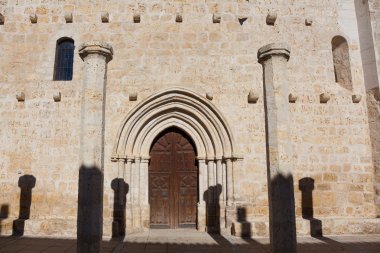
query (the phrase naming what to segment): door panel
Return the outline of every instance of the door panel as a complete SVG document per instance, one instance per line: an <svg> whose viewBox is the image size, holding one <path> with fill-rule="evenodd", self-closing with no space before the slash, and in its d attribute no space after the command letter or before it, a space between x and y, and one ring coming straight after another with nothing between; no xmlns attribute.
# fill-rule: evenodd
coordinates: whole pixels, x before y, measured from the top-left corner
<svg viewBox="0 0 380 253"><path fill-rule="evenodd" d="M198 200L197 188L198 176L198 172L195 159L195 148L190 139L183 133L177 129L172 128L166 131L159 136L154 143L151 149L150 154L151 159L149 167L149 197L151 213L151 227L161 226L162 227L175 228L183 226L195 226L196 222L196 207Z"/></svg>

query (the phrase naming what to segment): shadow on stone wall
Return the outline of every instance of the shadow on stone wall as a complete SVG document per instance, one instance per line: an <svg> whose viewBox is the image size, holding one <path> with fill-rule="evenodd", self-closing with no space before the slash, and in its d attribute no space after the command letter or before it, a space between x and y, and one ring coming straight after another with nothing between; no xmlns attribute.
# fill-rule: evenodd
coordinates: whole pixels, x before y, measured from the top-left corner
<svg viewBox="0 0 380 253"><path fill-rule="evenodd" d="M299 189L302 193L302 217L305 219L309 220L310 224L310 235L313 237L323 237L322 221L314 218L313 201L312 191L314 190L314 179L309 177L307 177L299 180Z"/></svg>
<svg viewBox="0 0 380 253"><path fill-rule="evenodd" d="M125 237L126 229L126 196L129 191L129 186L123 179L119 178L115 178L111 183L111 188L113 189L114 193L113 217L112 228L112 236L113 238L120 237Z"/></svg>
<svg viewBox="0 0 380 253"><path fill-rule="evenodd" d="M91 167L82 166L79 171L78 194L77 236L77 252L100 252L102 238L103 216L103 183L104 179L103 172L95 166Z"/></svg>
<svg viewBox="0 0 380 253"><path fill-rule="evenodd" d="M203 197L206 204L206 224L207 232L210 233L218 234L221 232L220 215L220 206L219 202L220 196L222 192L222 186L219 184L215 186L210 186L204 193Z"/></svg>
<svg viewBox="0 0 380 253"><path fill-rule="evenodd" d="M1 236L2 228L2 220L7 219L9 214L9 205L5 204L3 204L2 206L1 204L0 211L0 234Z"/></svg>
<svg viewBox="0 0 380 253"><path fill-rule="evenodd" d="M250 223L247 221L246 208L243 207L239 207L238 206L236 216L237 214L237 223L238 221L241 225L241 232L240 236L244 238L250 238L251 236L251 223Z"/></svg>
<svg viewBox="0 0 380 253"><path fill-rule="evenodd" d="M278 174L273 178L269 178L268 197L269 195L269 212L270 234L273 252L296 252L296 227L295 214L294 191L294 184L292 175L286 176ZM270 168L268 164L268 171Z"/></svg>
<svg viewBox="0 0 380 253"><path fill-rule="evenodd" d="M36 182L36 178L32 175L24 175L19 178L18 182L18 186L19 186L21 190L20 195L20 204L19 215L18 219L13 221L12 235L17 236L22 236L24 233L25 224L25 220L28 220L30 217L30 211L32 200L32 190L35 186Z"/></svg>

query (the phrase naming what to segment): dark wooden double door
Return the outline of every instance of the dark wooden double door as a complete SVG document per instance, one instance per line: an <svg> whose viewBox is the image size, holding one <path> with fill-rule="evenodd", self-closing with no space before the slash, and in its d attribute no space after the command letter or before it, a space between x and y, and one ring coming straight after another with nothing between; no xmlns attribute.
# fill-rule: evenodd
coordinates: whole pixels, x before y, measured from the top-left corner
<svg viewBox="0 0 380 253"><path fill-rule="evenodd" d="M190 138L180 130L175 128L171 128L162 133L158 136L153 144L150 152L149 177L149 192L150 214L150 226L154 228L196 227L196 214L198 198L198 171L196 163L196 157L195 148Z"/></svg>

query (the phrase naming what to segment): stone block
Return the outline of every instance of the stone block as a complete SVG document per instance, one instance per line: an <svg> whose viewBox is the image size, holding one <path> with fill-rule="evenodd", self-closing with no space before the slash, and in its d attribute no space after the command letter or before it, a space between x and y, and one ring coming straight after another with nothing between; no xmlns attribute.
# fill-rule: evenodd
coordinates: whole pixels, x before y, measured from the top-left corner
<svg viewBox="0 0 380 253"><path fill-rule="evenodd" d="M295 103L297 101L298 97L298 96L292 93L290 93L289 96L289 103Z"/></svg>
<svg viewBox="0 0 380 253"><path fill-rule="evenodd" d="M53 98L55 102L60 102L61 100L61 92L56 92L53 94Z"/></svg>
<svg viewBox="0 0 380 253"><path fill-rule="evenodd" d="M330 99L330 94L326 93L322 93L321 95L320 93L320 103L327 103Z"/></svg>
<svg viewBox="0 0 380 253"><path fill-rule="evenodd" d="M314 21L310 18L305 18L305 25L308 26L312 26L313 22Z"/></svg>
<svg viewBox="0 0 380 253"><path fill-rule="evenodd" d="M38 18L37 14L33 13L29 15L30 22L33 24L37 23L38 19Z"/></svg>
<svg viewBox="0 0 380 253"><path fill-rule="evenodd" d="M109 13L107 12L102 12L101 15L101 19L102 23L109 23Z"/></svg>
<svg viewBox="0 0 380 253"><path fill-rule="evenodd" d="M66 23L72 23L73 21L73 16L72 12L66 12L64 16Z"/></svg>
<svg viewBox="0 0 380 253"><path fill-rule="evenodd" d="M360 103L360 102L362 98L362 96L358 94L354 94L353 96L352 94L352 99L353 103Z"/></svg>
<svg viewBox="0 0 380 253"><path fill-rule="evenodd" d="M269 25L274 26L277 19L277 12L273 10L269 11L267 15L266 20L267 25Z"/></svg>
<svg viewBox="0 0 380 253"><path fill-rule="evenodd" d="M137 93L138 92L131 92L129 95L129 101L137 101L138 96Z"/></svg>
<svg viewBox="0 0 380 253"><path fill-rule="evenodd" d="M217 13L214 13L212 19L214 24L215 23L220 23L221 21L221 15Z"/></svg>
<svg viewBox="0 0 380 253"><path fill-rule="evenodd" d="M133 22L136 23L140 23L141 21L141 15L139 13L135 13L133 16Z"/></svg>
<svg viewBox="0 0 380 253"><path fill-rule="evenodd" d="M24 102L25 100L25 93L24 92L20 92L16 94L16 98L18 101L19 102Z"/></svg>
<svg viewBox="0 0 380 253"><path fill-rule="evenodd" d="M178 13L177 12L175 21L178 23L182 23L183 20L182 15L183 14Z"/></svg>
<svg viewBox="0 0 380 253"><path fill-rule="evenodd" d="M252 90L251 90L248 95L248 103L255 103L253 104L257 103L257 102L259 99L259 95Z"/></svg>

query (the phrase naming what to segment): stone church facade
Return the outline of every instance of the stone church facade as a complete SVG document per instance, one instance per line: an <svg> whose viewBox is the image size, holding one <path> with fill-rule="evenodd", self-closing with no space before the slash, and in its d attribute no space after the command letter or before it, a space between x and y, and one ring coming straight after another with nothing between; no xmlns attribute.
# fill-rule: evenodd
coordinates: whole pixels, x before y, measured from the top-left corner
<svg viewBox="0 0 380 253"><path fill-rule="evenodd" d="M380 6L377 0L277 1L227 0L223 1L195 0L161 1L39 0L0 0L0 188L0 235L19 234L35 236L76 236L81 234L83 223L98 225L97 236L109 237L133 233L156 227L167 228L185 228L240 235L265 236L275 233L276 227L287 227L282 233L313 234L347 234L380 233L380 102L379 87L380 65Z"/></svg>

